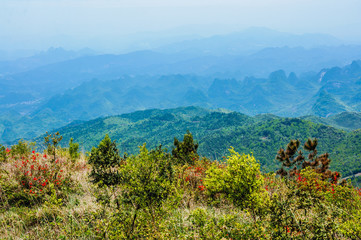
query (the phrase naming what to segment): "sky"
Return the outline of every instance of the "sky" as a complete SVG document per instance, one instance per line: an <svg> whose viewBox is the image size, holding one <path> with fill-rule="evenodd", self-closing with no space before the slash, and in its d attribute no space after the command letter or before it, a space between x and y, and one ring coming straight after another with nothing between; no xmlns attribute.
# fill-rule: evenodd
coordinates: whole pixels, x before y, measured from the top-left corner
<svg viewBox="0 0 361 240"><path fill-rule="evenodd" d="M342 39L357 41L361 41L361 0L214 0L0 0L0 49L34 48L36 49L47 48L54 45L77 48L84 47L99 47L103 45L115 46L117 42L124 43L127 38L129 43L135 39L145 37L144 33L148 33L148 37L170 38L175 36L198 35L203 36L234 31L239 31L253 26L265 27L280 31L300 34L305 33L323 33L330 34Z"/></svg>

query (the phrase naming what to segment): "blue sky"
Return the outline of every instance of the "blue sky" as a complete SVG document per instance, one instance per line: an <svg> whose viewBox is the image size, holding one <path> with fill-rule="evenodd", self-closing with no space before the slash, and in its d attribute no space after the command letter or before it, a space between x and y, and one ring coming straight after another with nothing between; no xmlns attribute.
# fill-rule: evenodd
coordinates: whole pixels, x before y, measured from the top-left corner
<svg viewBox="0 0 361 240"><path fill-rule="evenodd" d="M51 45L55 38L59 39L58 44L68 44L74 41L88 41L90 46L92 40L107 39L113 38L118 39L125 36L142 32L161 32L171 29L178 29L179 34L191 34L208 35L240 30L254 26L260 26L291 33L328 33L340 38L355 40L361 40L361 0L227 0L0 0L0 35L3 39L0 43L7 47L17 47L21 46L38 48L47 45ZM33 41L36 36L37 42Z"/></svg>

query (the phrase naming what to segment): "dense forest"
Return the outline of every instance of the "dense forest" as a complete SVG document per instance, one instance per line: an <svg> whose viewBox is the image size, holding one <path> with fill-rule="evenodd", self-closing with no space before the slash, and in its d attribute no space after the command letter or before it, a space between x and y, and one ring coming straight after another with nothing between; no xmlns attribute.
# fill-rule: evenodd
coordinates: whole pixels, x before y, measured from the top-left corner
<svg viewBox="0 0 361 240"><path fill-rule="evenodd" d="M134 154L138 152L138 147L146 143L148 147L153 148L161 144L165 148L171 149L173 144L173 137L180 138L188 129L199 143L199 154L213 160L219 160L226 155L230 146L234 147L237 152L244 153L251 153L260 161L262 172L275 171L278 167L278 162L274 159L278 149L286 145L290 139L298 139L303 142L309 138L319 138L319 151L329 153L332 160L331 168L340 172L344 177L361 172L361 149L360 143L361 131L352 129L361 127L361 122L358 113L344 113L333 118L282 118L269 114L264 114L251 117L244 114L225 110L209 110L197 107L186 107L175 109L138 111L133 113L114 116L83 122L75 122L57 130L63 137L62 146L66 147L71 138L80 144L80 148L84 153L96 146L103 138L107 134L113 139L117 141L117 147L123 152ZM42 144L43 136L36 139L40 148L45 148Z"/></svg>

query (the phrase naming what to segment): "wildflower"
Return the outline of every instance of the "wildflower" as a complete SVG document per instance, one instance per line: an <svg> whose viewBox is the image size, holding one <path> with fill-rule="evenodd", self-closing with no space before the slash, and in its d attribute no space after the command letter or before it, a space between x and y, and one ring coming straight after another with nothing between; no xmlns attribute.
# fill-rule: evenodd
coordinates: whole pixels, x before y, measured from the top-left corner
<svg viewBox="0 0 361 240"><path fill-rule="evenodd" d="M8 148L6 148L6 152L9 153L11 150Z"/></svg>
<svg viewBox="0 0 361 240"><path fill-rule="evenodd" d="M42 156L45 158L47 158L47 155L45 154Z"/></svg>
<svg viewBox="0 0 361 240"><path fill-rule="evenodd" d="M35 154L35 151L33 149L32 153Z"/></svg>

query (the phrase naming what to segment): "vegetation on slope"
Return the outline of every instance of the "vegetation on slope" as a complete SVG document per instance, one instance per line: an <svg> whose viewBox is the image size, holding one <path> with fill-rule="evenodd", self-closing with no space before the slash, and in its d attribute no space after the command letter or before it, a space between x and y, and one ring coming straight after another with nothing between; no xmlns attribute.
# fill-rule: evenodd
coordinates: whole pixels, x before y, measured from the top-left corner
<svg viewBox="0 0 361 240"><path fill-rule="evenodd" d="M361 163L358 159L361 147L357 138L361 135L361 131L354 131L350 133L331 127L296 118L281 118L270 115L262 115L254 117L250 117L240 113L223 111L208 110L195 107L182 108L163 110L148 110L104 118L95 119L91 121L72 124L59 130L66 143L72 138L79 143L81 149L88 151L94 146L108 133L111 139L116 139L119 150L131 154L135 154L140 146L146 142L148 147L154 148L160 144L164 147L170 149L173 143L173 137L180 138L182 134L188 130L193 133L199 144L198 152L203 156L213 159L220 159L227 154L228 146L233 146L238 153L252 153L260 161L262 170L267 172L276 170L278 166L275 158L278 149L288 143L289 139L298 139L303 142L309 138L319 138L319 151L329 153L332 160L331 168L341 172L344 176L361 171ZM38 137L37 142L42 140Z"/></svg>
<svg viewBox="0 0 361 240"><path fill-rule="evenodd" d="M312 168L301 168L294 176L282 177L261 172L259 163L253 155L239 154L232 148L222 162L214 161L199 157L192 134L187 133L183 140L176 140L175 150L172 154L166 151L160 146L150 150L144 145L140 147L139 152L133 155L120 155L115 143L107 136L94 148L89 156L80 155L73 159L77 151L76 144L68 149L56 147L55 158L47 156L54 151L55 144L49 146L43 153L36 152L33 145L22 142L5 150L5 157L0 163L0 196L1 200L0 223L0 237L4 239L22 238L31 239L281 239L360 239L361 233L359 222L361 218L361 192L347 183L334 179L330 181ZM56 135L48 135L52 141L60 138Z"/></svg>

